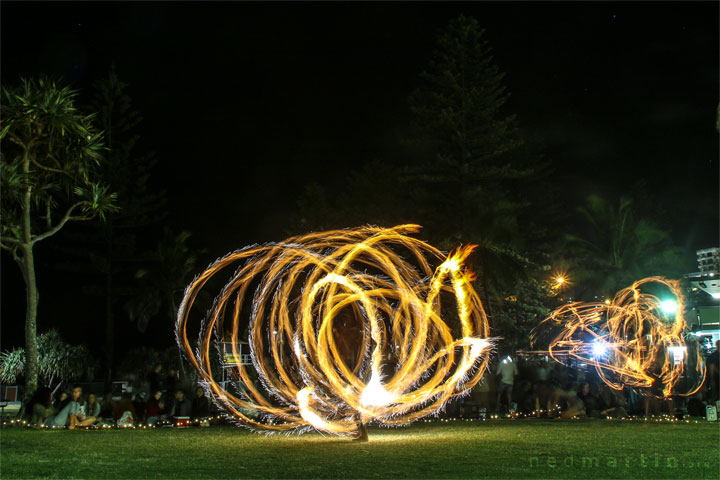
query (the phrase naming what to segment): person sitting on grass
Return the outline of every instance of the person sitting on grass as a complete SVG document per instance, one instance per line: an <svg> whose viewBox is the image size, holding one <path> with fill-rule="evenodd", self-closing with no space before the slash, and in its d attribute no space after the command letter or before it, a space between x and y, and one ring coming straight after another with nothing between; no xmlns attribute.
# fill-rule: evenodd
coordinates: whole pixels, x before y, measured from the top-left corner
<svg viewBox="0 0 720 480"><path fill-rule="evenodd" d="M580 386L577 393L578 398L582 401L585 409L586 415L590 417L597 417L601 416L601 406L600 401L594 390L595 390L595 386L587 382L583 382Z"/></svg>
<svg viewBox="0 0 720 480"><path fill-rule="evenodd" d="M100 403L97 400L95 394L89 393L86 400L84 404L84 409L85 413L88 417L92 417L96 418L96 421L100 419L101 407Z"/></svg>
<svg viewBox="0 0 720 480"><path fill-rule="evenodd" d="M186 398L183 390L177 390L175 394L175 399L170 410L169 417L175 418L180 417L190 417L192 409L192 402L187 398Z"/></svg>
<svg viewBox="0 0 720 480"><path fill-rule="evenodd" d="M599 413L603 416L614 418L623 418L628 416L625 406L626 406L626 401L622 391L618 391L612 388L607 385L603 385L600 395L601 402L603 410Z"/></svg>
<svg viewBox="0 0 720 480"><path fill-rule="evenodd" d="M113 398L112 392L106 392L103 398L101 406L101 413L100 415L101 419L106 419L112 422L115 405Z"/></svg>
<svg viewBox="0 0 720 480"><path fill-rule="evenodd" d="M67 426L70 429L74 429L80 426L86 426L91 425L98 420L94 417L86 416L81 406L80 401L82 394L82 389L78 384L72 388L72 394L69 401L61 411L46 420L45 425L51 427L63 427Z"/></svg>
<svg viewBox="0 0 720 480"><path fill-rule="evenodd" d="M62 410L68 403L70 401L67 392L63 389L57 393L54 401L53 402L53 406L56 412Z"/></svg>
<svg viewBox="0 0 720 480"><path fill-rule="evenodd" d="M209 416L209 403L208 399L204 394L203 388L198 386L196 389L196 397L192 400L191 411L191 420L202 419Z"/></svg>
<svg viewBox="0 0 720 480"><path fill-rule="evenodd" d="M29 410L31 417L31 424L35 426L43 425L47 419L53 415L55 411L52 400L52 393L50 389L46 387L41 387L36 392L31 401L31 407Z"/></svg>
<svg viewBox="0 0 720 480"><path fill-rule="evenodd" d="M163 392L160 390L156 390L148 401L146 407L146 420L149 425L155 425L157 422L166 420L165 410L165 406L163 398Z"/></svg>

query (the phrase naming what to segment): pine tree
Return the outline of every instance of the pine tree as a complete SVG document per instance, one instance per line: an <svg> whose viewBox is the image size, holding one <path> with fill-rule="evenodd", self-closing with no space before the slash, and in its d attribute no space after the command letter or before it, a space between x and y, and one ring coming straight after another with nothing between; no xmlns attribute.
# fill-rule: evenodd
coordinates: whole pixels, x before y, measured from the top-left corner
<svg viewBox="0 0 720 480"><path fill-rule="evenodd" d="M64 256L85 258L84 262L73 261L63 266L67 269L80 270L92 281L82 287L84 293L103 298L105 319L103 357L105 389L109 388L112 380L115 352L116 325L115 319L142 289L134 275L141 264L152 258L151 245L143 236L151 226L163 219L164 191L153 191L150 185L151 174L157 163L152 154L137 153L139 137L137 130L142 118L134 108L127 92L128 85L122 82L113 66L107 76L94 83L92 109L98 112L97 119L105 134L106 160L101 167L103 178L107 178L113 191L117 192L117 203L120 209L107 215L104 223L89 224L82 232L68 232L64 239ZM136 325L140 331L144 331L145 325L141 322Z"/></svg>

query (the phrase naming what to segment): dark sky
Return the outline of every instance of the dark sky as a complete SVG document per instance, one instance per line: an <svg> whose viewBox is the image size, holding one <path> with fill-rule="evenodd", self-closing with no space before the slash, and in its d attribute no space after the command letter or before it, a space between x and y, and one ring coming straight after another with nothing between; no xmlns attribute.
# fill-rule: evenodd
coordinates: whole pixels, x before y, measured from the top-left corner
<svg viewBox="0 0 720 480"><path fill-rule="evenodd" d="M4 1L2 5L2 84L15 83L20 75L55 74L83 90L106 73L113 62L144 119L140 131L143 149L155 151L159 164L154 181L168 192L171 226L192 231L194 245L207 250L208 260L249 243L282 239L281 220L294 209L302 186L314 180L326 185L342 181L350 170L368 161L393 155L409 121L407 98L428 60L436 31L460 13L476 17L484 28L512 96L506 111L517 114L521 127L545 142L544 154L556 168L559 187L574 201L593 191L620 194L643 177L662 204L676 240L690 250L718 245L718 135L715 127L718 103L718 2L404 3L49 3ZM3 348L22 340L20 331L7 325L23 323L13 317L24 308L22 281L16 266L3 256ZM53 305L54 298L72 296L72 292L53 292L42 297L40 328L51 323L47 312L71 316L67 302Z"/></svg>

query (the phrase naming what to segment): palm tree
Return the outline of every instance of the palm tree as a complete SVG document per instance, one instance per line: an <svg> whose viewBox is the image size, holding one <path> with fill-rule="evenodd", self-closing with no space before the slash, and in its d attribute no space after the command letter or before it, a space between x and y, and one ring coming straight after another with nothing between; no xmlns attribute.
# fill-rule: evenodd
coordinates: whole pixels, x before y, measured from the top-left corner
<svg viewBox="0 0 720 480"><path fill-rule="evenodd" d="M21 270L26 286L25 349L28 358L25 367L25 396L28 400L37 389L38 377L37 312L39 299L34 261L34 248L37 243L54 235L69 222L103 218L106 212L114 210L115 197L100 181L97 168L101 161L103 152L102 133L92 126L93 115L83 115L75 107L76 91L59 85L55 81L42 77L37 80L22 80L18 87L2 90L3 103L0 109L0 141L2 145L0 171L2 194L0 246L11 254Z"/></svg>
<svg viewBox="0 0 720 480"><path fill-rule="evenodd" d="M574 276L576 285L583 285L583 290L579 294L609 296L638 279L653 275L676 275L682 272L682 263L681 250L673 245L670 235L650 220L638 217L634 212L632 200L628 198L620 198L616 206L606 199L593 194L587 198L585 205L578 209L585 230L580 235L567 235L567 247L575 259L576 266Z"/></svg>

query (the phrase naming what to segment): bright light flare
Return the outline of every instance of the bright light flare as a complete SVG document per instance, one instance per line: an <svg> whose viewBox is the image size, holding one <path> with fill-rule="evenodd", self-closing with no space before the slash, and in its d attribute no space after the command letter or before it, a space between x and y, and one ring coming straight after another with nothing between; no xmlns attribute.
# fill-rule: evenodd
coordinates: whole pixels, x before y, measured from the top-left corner
<svg viewBox="0 0 720 480"><path fill-rule="evenodd" d="M668 315L676 313L678 310L678 305L676 301L671 299L669 300L662 301L661 306L663 312Z"/></svg>
<svg viewBox="0 0 720 480"><path fill-rule="evenodd" d="M373 375L370 381L363 390L361 397L361 402L363 406L370 407L385 406L389 404L394 400L395 396L393 395L385 389L377 376Z"/></svg>
<svg viewBox="0 0 720 480"><path fill-rule="evenodd" d="M570 286L571 284L568 273L564 271L557 271L548 281L550 287L554 290L559 291L564 290Z"/></svg>
<svg viewBox="0 0 720 480"><path fill-rule="evenodd" d="M601 340L596 340L593 344L592 348L593 356L597 359L605 357L608 351L608 346Z"/></svg>

